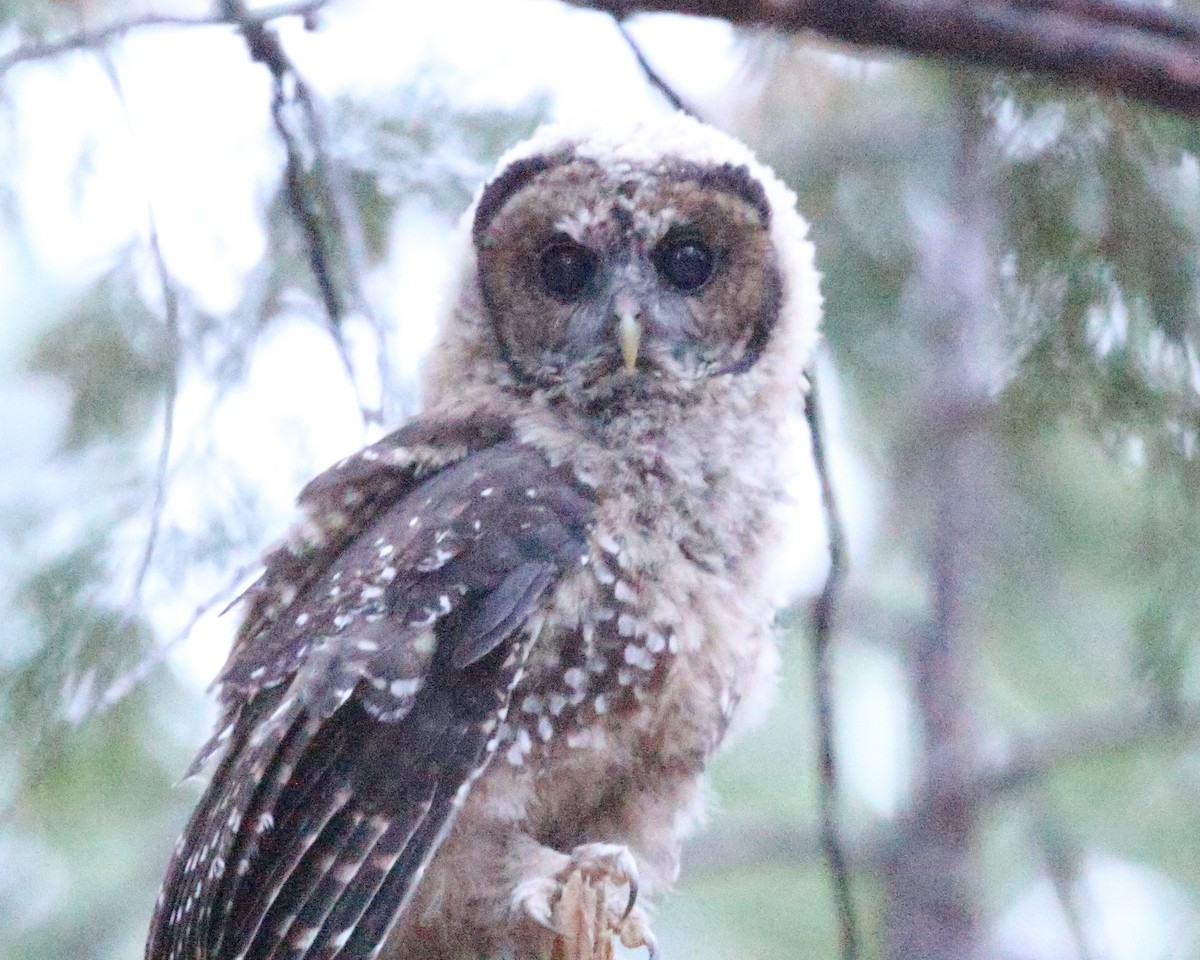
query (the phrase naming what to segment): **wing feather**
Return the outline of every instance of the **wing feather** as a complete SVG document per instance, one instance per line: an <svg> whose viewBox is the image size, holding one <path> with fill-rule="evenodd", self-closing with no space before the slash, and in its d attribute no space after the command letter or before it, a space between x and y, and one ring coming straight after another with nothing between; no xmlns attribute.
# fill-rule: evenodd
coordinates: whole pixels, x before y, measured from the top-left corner
<svg viewBox="0 0 1200 960"><path fill-rule="evenodd" d="M558 578L559 572L551 562L531 561L522 564L512 571L498 587L487 594L472 617L464 623L455 642L453 665L460 669L469 666L485 656L525 621L548 590Z"/></svg>
<svg viewBox="0 0 1200 960"><path fill-rule="evenodd" d="M280 695L274 691L253 702L243 713L245 721L234 734L231 745L213 779L229 786L223 790L207 790L175 850L152 921L147 946L147 956L181 960L185 958L208 958L207 932L222 911L219 893L232 871L237 843L256 834L269 815L269 806L260 810L254 803L256 796L271 791L280 763L289 763L303 747L294 737L289 737L291 712L280 709ZM256 736L274 726L285 729L265 751Z"/></svg>
<svg viewBox="0 0 1200 960"><path fill-rule="evenodd" d="M476 433L454 421L441 448L430 424L413 424L309 485L303 496L316 509L318 533L309 545L272 554L220 682L230 731L205 749L222 758L173 859L147 946L147 960L365 960L376 955L408 903L469 790L496 748L495 736L534 636L525 626L563 573L586 557L585 533L595 504L569 477L551 468L539 452L509 439L507 430L490 421Z"/></svg>

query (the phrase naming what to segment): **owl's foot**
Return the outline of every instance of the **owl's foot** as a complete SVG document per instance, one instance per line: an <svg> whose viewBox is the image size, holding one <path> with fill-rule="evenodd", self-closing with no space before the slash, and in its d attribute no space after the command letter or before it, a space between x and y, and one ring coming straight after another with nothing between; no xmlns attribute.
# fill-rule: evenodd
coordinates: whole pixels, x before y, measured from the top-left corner
<svg viewBox="0 0 1200 960"><path fill-rule="evenodd" d="M552 960L611 960L613 935L629 948L646 947L652 960L657 960L657 945L646 914L636 903L638 891L637 864L627 847L613 844L593 843L577 847L553 876L528 880L516 890L517 907L556 935Z"/></svg>

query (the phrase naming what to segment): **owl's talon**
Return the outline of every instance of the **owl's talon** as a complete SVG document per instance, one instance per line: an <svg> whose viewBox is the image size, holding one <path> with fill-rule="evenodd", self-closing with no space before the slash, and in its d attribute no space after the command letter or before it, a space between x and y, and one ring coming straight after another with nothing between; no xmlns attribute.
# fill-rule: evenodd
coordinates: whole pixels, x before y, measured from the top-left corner
<svg viewBox="0 0 1200 960"><path fill-rule="evenodd" d="M638 883L636 875L629 878L629 892L627 904L621 919L622 923L628 919L634 910L638 896Z"/></svg>
<svg viewBox="0 0 1200 960"><path fill-rule="evenodd" d="M615 931L621 943L632 950L644 946L648 952L648 960L659 960L660 955L657 940L649 928L649 921L644 911L639 909L631 912L621 923Z"/></svg>
<svg viewBox="0 0 1200 960"><path fill-rule="evenodd" d="M590 843L578 846L572 850L568 864L558 873L558 879L565 880L572 872L579 872L588 880L606 879L618 885L628 885L630 889L630 908L636 900L638 887L638 871L637 862L627 847L618 844L604 843Z"/></svg>
<svg viewBox="0 0 1200 960"><path fill-rule="evenodd" d="M646 947L652 960L658 960L657 944L649 929L648 916L637 905L639 894L638 868L636 860L627 848L618 844L592 843L578 846L567 856L560 855L563 866L552 874L529 877L516 887L513 894L514 908L557 937L561 943L574 944L561 957L604 957L612 954L602 951L594 955L587 951L614 936L629 948ZM617 899L621 887L628 887L628 896ZM582 953L575 953L583 944L592 944Z"/></svg>
<svg viewBox="0 0 1200 960"><path fill-rule="evenodd" d="M604 843L592 843L579 846L572 851L567 866L559 872L557 879L562 883L564 893L574 877L596 891L607 917L591 935L596 941L606 935L615 935L630 949L645 945L653 955L657 949L644 912L636 906L639 893L638 865L630 850L623 845ZM628 895L623 907L614 903L610 895L611 887L628 886ZM556 905L556 912L565 905L561 899ZM555 916L559 926L563 926L562 917Z"/></svg>

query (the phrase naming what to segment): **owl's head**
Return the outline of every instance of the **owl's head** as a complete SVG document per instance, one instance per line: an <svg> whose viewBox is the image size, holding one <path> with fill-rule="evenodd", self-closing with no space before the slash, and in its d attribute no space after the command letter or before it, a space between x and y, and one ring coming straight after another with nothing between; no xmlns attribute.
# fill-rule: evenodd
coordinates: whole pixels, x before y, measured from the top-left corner
<svg viewBox="0 0 1200 960"><path fill-rule="evenodd" d="M467 369L514 393L533 393L580 408L619 407L659 396L685 402L703 394L705 386L743 376L764 363L785 364L797 384L816 338L821 305L806 225L795 209L795 196L739 142L682 114L588 134L550 125L508 153L468 214L471 249L455 313L444 335L441 375L461 379Z"/></svg>

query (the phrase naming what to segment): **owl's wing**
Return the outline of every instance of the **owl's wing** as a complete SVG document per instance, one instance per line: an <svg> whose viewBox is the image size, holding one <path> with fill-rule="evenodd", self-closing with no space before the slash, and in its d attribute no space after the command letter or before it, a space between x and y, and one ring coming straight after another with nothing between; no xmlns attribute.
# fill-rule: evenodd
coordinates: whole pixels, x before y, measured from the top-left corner
<svg viewBox="0 0 1200 960"><path fill-rule="evenodd" d="M300 496L310 518L298 541L269 555L266 572L248 595L248 614L219 682L226 712L217 734L200 756L219 755L218 767L175 851L151 925L146 960L257 960L373 957L402 912L472 783L489 760L525 656L537 633L537 612L546 594L570 567L583 563L593 502L569 476L509 436L504 424L483 418L479 423L414 423L317 478Z"/></svg>

